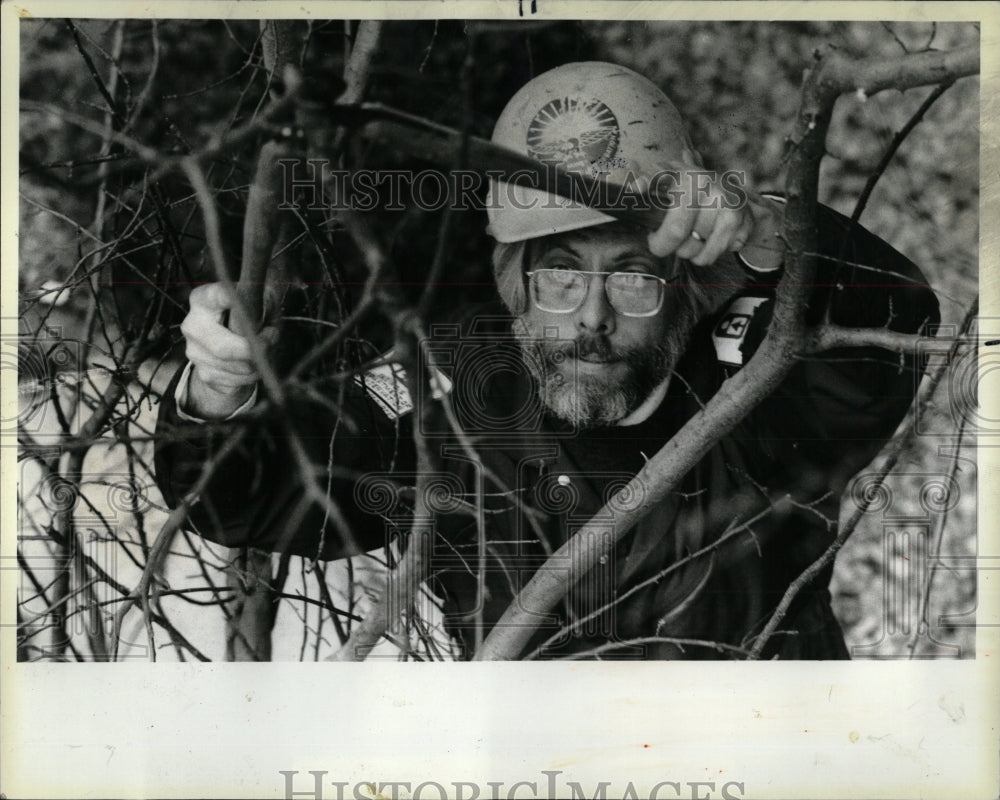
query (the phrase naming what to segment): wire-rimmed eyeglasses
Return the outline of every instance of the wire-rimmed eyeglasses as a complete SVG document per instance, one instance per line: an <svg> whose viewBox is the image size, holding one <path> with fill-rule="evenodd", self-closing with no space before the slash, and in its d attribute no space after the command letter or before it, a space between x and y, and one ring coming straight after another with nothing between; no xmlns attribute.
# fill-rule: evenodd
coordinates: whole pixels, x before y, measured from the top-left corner
<svg viewBox="0 0 1000 800"><path fill-rule="evenodd" d="M593 276L600 276L603 280L605 293L609 303L616 312L626 317L646 317L655 315L662 306L667 279L646 273L621 271L615 272L588 271L557 268L544 268L525 272L530 282L532 301L540 310L552 313L570 313L580 308L587 297Z"/></svg>

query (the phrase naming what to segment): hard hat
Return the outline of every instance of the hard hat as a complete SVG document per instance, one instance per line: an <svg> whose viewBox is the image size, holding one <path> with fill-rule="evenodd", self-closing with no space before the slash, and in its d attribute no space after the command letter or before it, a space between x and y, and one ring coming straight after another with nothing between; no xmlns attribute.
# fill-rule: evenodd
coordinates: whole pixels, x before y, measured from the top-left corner
<svg viewBox="0 0 1000 800"><path fill-rule="evenodd" d="M600 62L569 63L535 77L517 92L502 112L493 131L492 141L539 161L619 183L626 183L626 176L651 178L656 173L682 165L696 168L702 163L690 140L678 110L653 82L626 67ZM499 242L510 243L605 223L614 219L575 200L552 196L539 189L491 180L487 206L490 235Z"/></svg>

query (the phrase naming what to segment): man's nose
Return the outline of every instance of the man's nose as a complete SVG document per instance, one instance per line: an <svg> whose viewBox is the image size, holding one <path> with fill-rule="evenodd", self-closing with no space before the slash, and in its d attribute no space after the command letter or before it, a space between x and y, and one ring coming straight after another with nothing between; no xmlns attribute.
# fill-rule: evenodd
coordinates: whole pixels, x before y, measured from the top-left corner
<svg viewBox="0 0 1000 800"><path fill-rule="evenodd" d="M577 327L590 333L597 333L610 334L614 332L616 323L616 312L608 301L604 281L604 276L598 275L592 275L589 283L587 296L576 313L576 319Z"/></svg>

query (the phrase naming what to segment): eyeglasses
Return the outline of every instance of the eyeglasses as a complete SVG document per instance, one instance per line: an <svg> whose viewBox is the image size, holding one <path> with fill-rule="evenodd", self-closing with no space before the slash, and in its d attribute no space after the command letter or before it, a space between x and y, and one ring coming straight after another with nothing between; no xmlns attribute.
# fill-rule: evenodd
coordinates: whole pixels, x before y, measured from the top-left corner
<svg viewBox="0 0 1000 800"><path fill-rule="evenodd" d="M661 308L664 296L664 287L669 283L666 279L646 273L628 272L604 272L549 268L544 268L526 272L530 280L532 299L536 307L543 311L554 313L571 313L581 307L589 291L591 276L602 276L604 283L604 290L609 303L618 314L630 317L646 317L655 315Z"/></svg>

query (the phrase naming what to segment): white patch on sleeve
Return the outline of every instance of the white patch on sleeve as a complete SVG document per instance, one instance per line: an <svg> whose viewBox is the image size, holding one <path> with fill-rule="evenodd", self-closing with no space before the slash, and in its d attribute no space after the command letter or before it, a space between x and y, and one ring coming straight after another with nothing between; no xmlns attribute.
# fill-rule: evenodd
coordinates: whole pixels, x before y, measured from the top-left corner
<svg viewBox="0 0 1000 800"><path fill-rule="evenodd" d="M412 400L406 385L406 372L399 363L390 363L375 367L362 375L355 376L355 380L377 404L389 419L396 419L412 410L413 406Z"/></svg>
<svg viewBox="0 0 1000 800"><path fill-rule="evenodd" d="M735 299L723 314L713 330L712 337L718 361L726 365L739 367L744 364L743 354L740 349L754 314L770 298L759 296L742 296Z"/></svg>
<svg viewBox="0 0 1000 800"><path fill-rule="evenodd" d="M355 383L364 389L388 418L394 420L412 411L413 402L406 384L406 371L397 361L378 366L361 375L355 376ZM436 400L451 392L452 382L441 370L434 368L431 383L431 397Z"/></svg>

